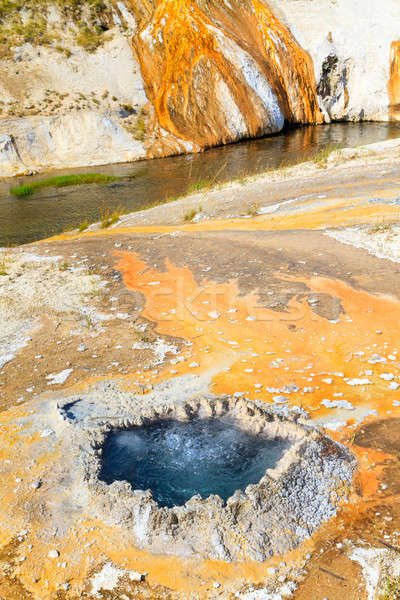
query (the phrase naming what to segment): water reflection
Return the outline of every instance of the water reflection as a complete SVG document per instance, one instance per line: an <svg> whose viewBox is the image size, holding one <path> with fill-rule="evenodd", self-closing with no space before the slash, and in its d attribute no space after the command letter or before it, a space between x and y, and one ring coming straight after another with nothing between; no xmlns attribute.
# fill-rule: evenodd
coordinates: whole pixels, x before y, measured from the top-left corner
<svg viewBox="0 0 400 600"><path fill-rule="evenodd" d="M100 172L123 178L110 184L41 190L30 197L18 199L10 195L9 190L14 185L46 178L48 174L0 181L0 245L25 243L44 238L67 229L75 228L84 220L94 221L99 219L101 212L107 209L112 210L122 207L134 211L165 202L169 198L183 194L190 184L201 181L223 182L235 178L260 173L279 166L293 164L307 160L328 145L356 146L385 140L400 136L400 123L338 123L330 125L305 127L291 130L279 135L213 149L201 154L182 156L132 163L58 171L59 174L83 172Z"/></svg>

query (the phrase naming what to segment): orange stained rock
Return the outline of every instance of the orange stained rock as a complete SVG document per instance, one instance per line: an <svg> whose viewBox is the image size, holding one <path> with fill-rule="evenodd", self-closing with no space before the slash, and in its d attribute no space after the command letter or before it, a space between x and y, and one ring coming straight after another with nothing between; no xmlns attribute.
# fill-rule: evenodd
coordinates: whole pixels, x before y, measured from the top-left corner
<svg viewBox="0 0 400 600"><path fill-rule="evenodd" d="M223 283L216 283L206 277L198 284L189 268L179 268L167 261L164 270L150 267L135 255L123 253L118 267L128 288L141 292L145 298L144 317L155 322L158 333L184 339L190 344L182 353L183 361L162 370L141 376L143 382L155 383L166 378L187 373L211 373L213 392L219 394L241 392L251 398L271 402L284 400L278 397L285 395L289 404L305 407L318 420L335 420L351 426L373 410L382 416L388 411L396 412L400 391L390 389L390 380L379 377L388 371L398 382L400 375L400 357L398 353L398 334L392 323L400 320L400 303L396 299L372 295L352 288L341 281L319 278L301 281L304 285L304 295L290 297L285 313L260 306L257 292L241 296L236 279ZM330 320L317 314L307 301L311 294L325 300L337 315L336 320ZM281 390L287 385L295 385L298 390ZM340 401L346 401L345 406L340 408ZM291 279L287 277L289 293Z"/></svg>
<svg viewBox="0 0 400 600"><path fill-rule="evenodd" d="M119 235L127 233L167 233L179 231L193 232L198 231L222 231L226 230L245 231L281 231L297 229L304 229L317 230L326 228L398 221L400 217L397 205L388 203L376 204L368 204L365 196L355 197L350 196L346 198L327 198L322 201L310 200L303 200L291 205L292 212L283 211L279 213L248 219L239 218L231 219L206 220L195 223L188 223L180 225L118 226L108 230L87 231L76 233L64 233L51 237L51 241L78 239L83 237ZM388 200L398 195L398 190L386 190L379 193L380 197ZM311 194L316 190L306 190L303 194ZM352 183L339 187L347 187L351 189ZM319 191L324 191L325 187L320 187ZM394 182L399 180L390 179Z"/></svg>
<svg viewBox="0 0 400 600"><path fill-rule="evenodd" d="M394 41L391 46L390 61L390 78L388 86L390 105L391 120L400 121L400 41Z"/></svg>
<svg viewBox="0 0 400 600"><path fill-rule="evenodd" d="M154 108L156 123L173 136L195 144L198 149L221 143L225 143L248 136L257 136L278 130L276 112L270 101L260 97L244 74L242 66L243 52L247 53L248 68L253 71L253 77L263 77L275 96L285 120L290 122L319 123L323 120L318 104L311 58L298 44L287 27L280 22L266 5L257 0L232 0L229 6L216 1L192 0L157 0L151 20L145 22L133 41L145 84L146 93ZM232 103L236 104L242 125L231 123ZM164 135L159 135L159 145L169 143Z"/></svg>

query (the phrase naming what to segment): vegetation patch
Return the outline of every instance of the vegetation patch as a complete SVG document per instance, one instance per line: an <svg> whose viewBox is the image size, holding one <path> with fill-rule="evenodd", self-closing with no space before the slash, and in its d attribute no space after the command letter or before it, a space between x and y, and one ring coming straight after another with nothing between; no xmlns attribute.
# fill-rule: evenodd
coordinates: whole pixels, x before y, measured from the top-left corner
<svg viewBox="0 0 400 600"><path fill-rule="evenodd" d="M388 577L385 582L384 587L379 596L379 600L400 600L400 577L396 577L392 578Z"/></svg>
<svg viewBox="0 0 400 600"><path fill-rule="evenodd" d="M313 159L312 159L314 163L321 167L326 167L329 156L334 152L343 149L343 146L339 144L331 144L322 149L314 155Z"/></svg>
<svg viewBox="0 0 400 600"><path fill-rule="evenodd" d="M196 216L198 211L195 209L193 209L184 215L184 221L187 222L191 222Z"/></svg>
<svg viewBox="0 0 400 600"><path fill-rule="evenodd" d="M119 221L122 214L126 214L127 210L122 208L118 208L113 211L107 208L102 210L100 214L101 224L101 228L104 229L109 227Z"/></svg>
<svg viewBox="0 0 400 600"><path fill-rule="evenodd" d="M95 51L104 41L104 34L113 26L112 11L112 2L108 0L0 0L0 55L9 57L12 53L11 48L26 43L36 45L51 46L68 54L71 50L60 47L60 31L69 27L73 38L73 42L91 52ZM58 31L49 23L48 12L51 5L59 10L60 26Z"/></svg>
<svg viewBox="0 0 400 600"><path fill-rule="evenodd" d="M68 175L52 177L41 181L36 181L32 183L11 188L11 194L18 197L24 197L32 195L37 190L50 187L63 187L86 184L91 184L95 183L102 184L108 183L116 180L116 177L102 174L92 173L87 173L89 174Z"/></svg>

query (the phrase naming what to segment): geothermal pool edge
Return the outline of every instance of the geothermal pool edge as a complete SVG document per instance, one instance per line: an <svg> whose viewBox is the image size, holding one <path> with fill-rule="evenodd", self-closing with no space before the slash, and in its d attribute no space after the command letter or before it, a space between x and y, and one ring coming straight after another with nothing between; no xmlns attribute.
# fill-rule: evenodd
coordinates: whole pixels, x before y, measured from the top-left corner
<svg viewBox="0 0 400 600"><path fill-rule="evenodd" d="M63 424L67 427L72 450L79 458L78 464L81 479L86 489L93 517L100 519L111 526L123 527L137 547L158 554L170 554L182 557L199 557L228 562L253 560L262 561L275 554L280 554L293 549L312 534L322 523L335 515L338 507L346 498L350 490L357 459L348 449L325 436L299 413L284 416L269 406L243 398L204 396L187 399L166 398L158 399L156 394L140 397L108 386L99 403L99 391L57 401L57 413ZM222 418L228 418L239 427L255 435L266 435L271 439L277 438L289 441L290 445L273 469L267 469L259 483L248 485L244 491L238 490L225 502L215 494L203 499L198 495L193 496L183 506L161 507L154 499L150 490L136 490L126 481L118 481L108 484L100 478L104 444L111 432L125 431L166 420L185 422L200 418Z"/></svg>

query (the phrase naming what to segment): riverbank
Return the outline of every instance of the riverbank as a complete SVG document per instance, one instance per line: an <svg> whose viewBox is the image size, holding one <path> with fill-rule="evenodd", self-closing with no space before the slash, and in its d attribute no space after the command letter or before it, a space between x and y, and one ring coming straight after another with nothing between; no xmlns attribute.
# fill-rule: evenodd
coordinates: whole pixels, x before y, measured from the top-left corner
<svg viewBox="0 0 400 600"><path fill-rule="evenodd" d="M299 206L312 200L319 201L320 206L327 205L327 199L334 194L335 201L342 202L351 188L353 196L358 187L362 195L364 186L368 187L376 177L378 187L384 187L386 182L390 185L398 176L400 163L400 139L393 139L383 142L370 144L357 148L345 148L338 150L324 150L312 160L289 167L284 167L251 177L245 177L223 184L218 184L197 192L188 194L159 206L121 216L117 222L110 226L107 232L134 231L166 233L175 230L225 229L229 224L219 224L218 220L235 219L235 223L229 222L233 228L241 227L239 219L251 219L251 225L242 222L243 229L262 226L265 220L273 220L279 215L295 211ZM93 232L102 233L100 223L94 223L87 228L88 233ZM388 216L397 219L396 210L389 209ZM75 236L76 232L62 234L62 238Z"/></svg>
<svg viewBox="0 0 400 600"><path fill-rule="evenodd" d="M59 233L77 228L84 230L88 224L100 221L105 224L118 221L118 216L168 204L174 205L174 201L197 191L208 192L234 182L246 185L254 176L286 173L287 166L309 162L324 165L333 148L356 148L367 144L399 139L400 129L396 124L370 123L341 123L322 126L290 129L279 135L211 149L203 153L153 160L72 171L67 169L56 173L61 180L85 176L115 178L112 183L62 188L42 187L47 178L45 174L17 179L19 185L26 186L39 186L30 197L16 198L11 193L16 184L15 179L0 180L0 246L22 244L46 238ZM187 223L202 217L199 203L180 213ZM268 202L279 196L278 188L273 186L266 196ZM242 210L244 214L256 214L256 202ZM226 206L228 210L235 202L228 194ZM321 169L321 178L325 173L325 169ZM222 216L231 214L226 210ZM260 206L267 202L259 202Z"/></svg>

